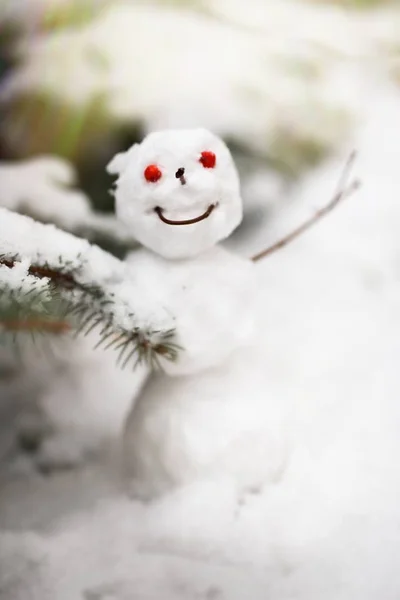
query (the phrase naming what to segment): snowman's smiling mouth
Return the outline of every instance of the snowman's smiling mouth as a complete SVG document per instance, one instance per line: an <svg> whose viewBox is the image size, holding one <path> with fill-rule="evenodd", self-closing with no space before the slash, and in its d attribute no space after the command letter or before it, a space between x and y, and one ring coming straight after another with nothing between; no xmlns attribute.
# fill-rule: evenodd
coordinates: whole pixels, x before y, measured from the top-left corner
<svg viewBox="0 0 400 600"><path fill-rule="evenodd" d="M205 212L201 215L197 217L189 219L183 220L171 220L165 217L163 213L163 209L160 207L155 207L154 210L160 219L162 221L166 224L171 225L189 225L197 223L209 217L213 211L217 206L217 204L211 204Z"/></svg>

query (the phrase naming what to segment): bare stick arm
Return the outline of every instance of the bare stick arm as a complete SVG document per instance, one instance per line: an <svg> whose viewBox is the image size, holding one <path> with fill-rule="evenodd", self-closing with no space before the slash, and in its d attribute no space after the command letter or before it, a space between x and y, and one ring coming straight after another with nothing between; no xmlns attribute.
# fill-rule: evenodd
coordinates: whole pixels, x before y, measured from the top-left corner
<svg viewBox="0 0 400 600"><path fill-rule="evenodd" d="M319 210L305 222L285 236L267 248L257 254L251 258L254 263L272 254L287 245L300 236L317 223L321 219L328 214L342 201L354 193L360 186L358 179L348 183L349 176L355 160L355 153L352 153L346 163L338 184L336 191L330 202Z"/></svg>

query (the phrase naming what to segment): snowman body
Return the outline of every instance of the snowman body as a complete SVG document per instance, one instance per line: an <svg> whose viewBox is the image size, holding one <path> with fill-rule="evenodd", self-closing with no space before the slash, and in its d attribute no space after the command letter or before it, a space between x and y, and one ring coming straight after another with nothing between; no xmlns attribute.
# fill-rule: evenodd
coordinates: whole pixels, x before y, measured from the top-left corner
<svg viewBox="0 0 400 600"><path fill-rule="evenodd" d="M156 294L175 318L176 342L182 348L175 362L162 361L163 372L152 374L127 419L124 435L124 458L133 493L144 498L152 498L174 486L189 483L199 477L232 477L244 488L259 486L277 476L282 466L284 455L281 439L281 418L267 394L263 360L257 348L257 286L254 264L229 252L217 244L241 222L242 208L238 176L229 151L221 140L205 130L152 133L142 144L117 157L110 163L109 170L119 175L116 193L117 214L129 225L145 247L128 258L136 276L141 277L143 294ZM272 404L267 419L261 418L268 403Z"/></svg>
<svg viewBox="0 0 400 600"><path fill-rule="evenodd" d="M255 318L253 307L256 294L255 268L252 263L233 254L219 246L215 246L196 257L184 260L171 260L161 257L145 248L132 253L127 259L137 279L138 273L142 280L140 286L145 295L156 294L166 308L174 317L177 345L181 348L175 361L160 359L163 371L169 375L189 375L220 364L235 350L248 344L254 332Z"/></svg>

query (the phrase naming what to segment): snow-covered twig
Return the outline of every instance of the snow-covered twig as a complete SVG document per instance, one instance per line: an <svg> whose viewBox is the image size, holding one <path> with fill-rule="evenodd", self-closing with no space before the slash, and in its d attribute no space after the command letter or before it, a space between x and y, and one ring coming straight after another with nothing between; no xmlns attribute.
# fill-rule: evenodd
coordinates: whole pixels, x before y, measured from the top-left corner
<svg viewBox="0 0 400 600"><path fill-rule="evenodd" d="M251 261L256 262L274 253L287 245L303 234L325 216L329 214L341 201L350 196L360 187L360 183L357 179L348 183L348 179L356 156L353 152L347 161L340 179L335 193L330 202L319 210L311 217L306 221L288 234L267 248L252 257Z"/></svg>
<svg viewBox="0 0 400 600"><path fill-rule="evenodd" d="M9 310L13 302L17 301L20 317L19 322L39 324L38 315L52 316L59 320L60 314L80 332L86 333L101 326L99 346L103 343L120 351L119 360L125 365L136 356L137 361L147 360L154 365L158 364L157 356L161 355L172 360L176 357L178 349L174 342L174 319L158 299L143 297L140 282L128 265L89 242L62 231L51 225L40 224L28 217L11 212L0 208L0 288L3 292L0 307L0 321L4 319L4 305ZM24 317L24 307L32 295L40 300L33 313L29 309ZM8 322L16 322L14 312ZM59 307L54 315L52 303Z"/></svg>

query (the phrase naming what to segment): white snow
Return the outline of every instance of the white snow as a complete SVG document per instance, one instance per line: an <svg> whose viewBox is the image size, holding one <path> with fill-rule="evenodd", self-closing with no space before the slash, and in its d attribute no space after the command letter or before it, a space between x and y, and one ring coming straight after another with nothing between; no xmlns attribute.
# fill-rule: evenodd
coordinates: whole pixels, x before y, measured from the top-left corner
<svg viewBox="0 0 400 600"><path fill-rule="evenodd" d="M266 378L264 419L273 404L287 412L287 435L291 444L288 461L277 480L259 489L241 491L228 476L200 480L149 505L127 500L106 471L91 470L44 480L14 481L3 487L1 513L9 530L2 533L2 590L6 599L75 600L188 599L261 600L398 600L400 592L400 470L398 466L400 417L398 364L400 332L399 303L400 298L398 229L400 220L398 154L399 142L395 124L400 122L400 98L397 90L385 90L383 83L375 96L369 98L365 124L354 143L359 151L358 172L364 188L296 243L257 266L263 292L260 297L263 319L259 338ZM277 212L267 234L273 239L327 201L340 173L346 152L305 179L286 205L286 213ZM264 231L239 250L246 256L268 243ZM32 522L31 512L48 503L40 524ZM258 464L258 454L249 441L246 458ZM224 427L210 410L210 428ZM243 419L247 418L247 402L243 399ZM116 465L109 470L115 476Z"/></svg>
<svg viewBox="0 0 400 600"><path fill-rule="evenodd" d="M70 163L55 156L40 156L31 159L20 161L0 162L0 188L1 192L0 205L5 208L14 211L34 215L36 219L53 223L60 227L73 232L80 230L100 232L121 240L132 240L132 236L126 230L114 217L95 212L91 208L90 201L82 191L73 187L77 182L77 177L73 167Z"/></svg>
<svg viewBox="0 0 400 600"><path fill-rule="evenodd" d="M34 276L29 274L30 263L27 259L22 261L16 261L12 269L4 265L0 264L0 279L3 291L6 288L15 292L19 292L22 296L27 293L31 292L33 288L38 292L44 292L45 296L50 299L50 293L46 295L48 291L48 280L45 278L39 280Z"/></svg>
<svg viewBox="0 0 400 600"><path fill-rule="evenodd" d="M75 183L75 174L70 164L55 157L46 156L19 162L0 162L0 174L1 206L14 211L22 212L24 208L28 209L40 219L56 222L61 220L69 230L87 218L90 208L89 199L79 190L71 189L71 185Z"/></svg>

